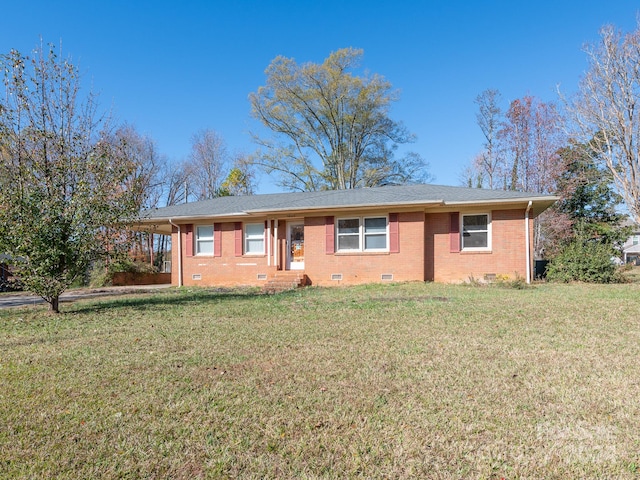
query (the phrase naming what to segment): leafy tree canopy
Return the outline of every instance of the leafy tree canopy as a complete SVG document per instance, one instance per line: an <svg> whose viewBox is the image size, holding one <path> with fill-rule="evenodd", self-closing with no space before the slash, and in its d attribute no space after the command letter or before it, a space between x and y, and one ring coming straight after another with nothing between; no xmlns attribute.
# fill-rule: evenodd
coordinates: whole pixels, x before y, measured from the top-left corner
<svg viewBox="0 0 640 480"><path fill-rule="evenodd" d="M256 137L257 142L265 148L256 162L269 173L277 173L280 177L280 185L288 189L306 191L367 187L427 180L426 164L417 154L411 153L400 159L393 157L398 145L411 142L414 138L403 125L389 118L390 106L399 97L388 81L379 75L359 76L354 73L363 54L362 50L347 48L334 52L320 64L310 63L299 65L293 59L280 56L274 59L266 71L266 84L250 95L253 116L274 133L277 140Z"/></svg>
<svg viewBox="0 0 640 480"><path fill-rule="evenodd" d="M98 116L96 100L93 95L80 97L80 83L77 68L67 60L58 57L50 45L48 51L40 47L31 58L15 51L0 56L5 91L0 97L0 252L7 254L13 263L13 271L25 288L43 297L54 312L58 311L59 296L75 279L84 274L92 261L108 253L112 255L124 244L120 228L125 218L134 218L139 206L140 197L136 190L137 164L122 148L123 142L113 140L119 136L111 130L107 121Z"/></svg>

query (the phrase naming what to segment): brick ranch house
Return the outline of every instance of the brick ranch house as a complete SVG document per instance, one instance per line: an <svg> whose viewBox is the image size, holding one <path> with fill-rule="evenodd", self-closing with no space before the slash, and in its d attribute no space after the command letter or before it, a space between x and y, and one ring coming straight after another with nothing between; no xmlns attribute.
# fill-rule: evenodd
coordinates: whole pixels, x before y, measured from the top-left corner
<svg viewBox="0 0 640 480"><path fill-rule="evenodd" d="M556 201L557 197L514 192L431 185L407 185L345 190L272 194L226 197L150 210L143 215L137 228L172 236L172 284L209 286L264 285L278 275L296 274L310 284L321 286L393 281L465 282L471 278L490 279L498 275L525 278L528 282L532 277L533 219Z"/></svg>

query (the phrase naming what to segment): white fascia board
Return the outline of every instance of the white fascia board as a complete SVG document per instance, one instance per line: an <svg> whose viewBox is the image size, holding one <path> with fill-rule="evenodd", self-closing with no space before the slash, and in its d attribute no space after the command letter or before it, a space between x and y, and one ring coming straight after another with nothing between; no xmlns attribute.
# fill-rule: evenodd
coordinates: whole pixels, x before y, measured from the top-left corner
<svg viewBox="0 0 640 480"><path fill-rule="evenodd" d="M408 206L421 206L428 207L445 205L443 200L433 200L429 201L393 202L368 203L364 204L354 204L308 207L298 208L286 207L274 209L260 209L248 210L246 214L270 214L268 213L279 214L289 212L323 211L342 210L352 210L369 208L390 207L402 208Z"/></svg>
<svg viewBox="0 0 640 480"><path fill-rule="evenodd" d="M150 224L159 223L167 223L171 220L183 222L196 221L213 218L237 217L242 216L249 216L249 214L245 212L241 212L237 213L215 214L181 216L158 217L139 219L138 223Z"/></svg>
<svg viewBox="0 0 640 480"><path fill-rule="evenodd" d="M544 197L527 197L498 199L476 200L454 201L448 201L444 202L444 205L449 206L464 206L475 205L498 204L507 204L522 203L526 205L530 201L534 203L547 203L552 204L561 198L558 196L546 196Z"/></svg>

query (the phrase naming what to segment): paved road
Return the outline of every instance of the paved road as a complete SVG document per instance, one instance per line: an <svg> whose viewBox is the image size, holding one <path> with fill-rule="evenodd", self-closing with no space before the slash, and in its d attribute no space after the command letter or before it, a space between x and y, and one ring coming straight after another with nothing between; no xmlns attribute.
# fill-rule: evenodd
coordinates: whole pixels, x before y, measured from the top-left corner
<svg viewBox="0 0 640 480"><path fill-rule="evenodd" d="M170 287L172 285L166 284L159 285L146 285L122 287L107 287L95 289L77 289L68 291L63 293L60 298L60 302L72 302L81 299L105 296L114 295L121 295L131 293L142 293ZM43 299L37 296L21 293L12 294L11 293L0 294L0 308L6 308L33 305L41 304L45 303Z"/></svg>

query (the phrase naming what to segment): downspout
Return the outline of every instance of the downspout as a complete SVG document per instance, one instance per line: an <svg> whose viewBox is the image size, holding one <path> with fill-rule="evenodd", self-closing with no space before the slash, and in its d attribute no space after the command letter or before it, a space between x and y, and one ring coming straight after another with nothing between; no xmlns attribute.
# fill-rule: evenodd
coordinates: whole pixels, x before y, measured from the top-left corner
<svg viewBox="0 0 640 480"><path fill-rule="evenodd" d="M178 234L178 246L177 244L178 250L178 287L182 287L182 279L183 275L182 268L182 247L181 234L181 230L180 226L173 223L172 219L169 219L169 223L173 226L177 228Z"/></svg>
<svg viewBox="0 0 640 480"><path fill-rule="evenodd" d="M531 283L531 258L530 239L529 216L529 212L532 206L532 201L529 201L525 213L525 227L526 249L526 283L529 284Z"/></svg>

